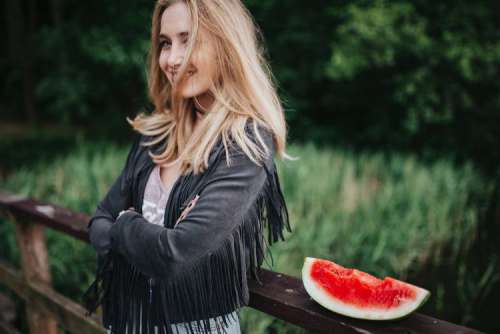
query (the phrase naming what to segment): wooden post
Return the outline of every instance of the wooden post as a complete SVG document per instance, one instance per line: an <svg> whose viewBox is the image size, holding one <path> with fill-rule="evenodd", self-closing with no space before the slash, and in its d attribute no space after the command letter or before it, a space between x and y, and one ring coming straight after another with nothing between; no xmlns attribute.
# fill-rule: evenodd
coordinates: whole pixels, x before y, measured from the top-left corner
<svg viewBox="0 0 500 334"><path fill-rule="evenodd" d="M29 282L39 282L51 286L51 278L48 260L48 254L46 246L44 231L44 226L31 223L23 223L16 220L16 235L18 246L20 250L22 263L22 271L25 279ZM52 318L48 317L44 312L35 308L27 301L26 307L29 329L32 334L38 333L57 334L58 332L57 322Z"/></svg>

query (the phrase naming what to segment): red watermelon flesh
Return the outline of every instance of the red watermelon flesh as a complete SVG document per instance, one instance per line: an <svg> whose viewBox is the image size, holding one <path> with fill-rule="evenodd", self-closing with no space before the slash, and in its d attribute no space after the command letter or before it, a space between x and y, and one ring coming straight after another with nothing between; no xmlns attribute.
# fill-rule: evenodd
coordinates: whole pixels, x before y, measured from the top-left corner
<svg viewBox="0 0 500 334"><path fill-rule="evenodd" d="M349 316L362 319L385 320L400 318L409 314L414 311L424 303L430 295L429 291L408 283L388 277L382 280L364 272L354 269L346 268L327 260L306 257L302 271L303 281L306 290L312 298L323 306L335 312Z"/></svg>

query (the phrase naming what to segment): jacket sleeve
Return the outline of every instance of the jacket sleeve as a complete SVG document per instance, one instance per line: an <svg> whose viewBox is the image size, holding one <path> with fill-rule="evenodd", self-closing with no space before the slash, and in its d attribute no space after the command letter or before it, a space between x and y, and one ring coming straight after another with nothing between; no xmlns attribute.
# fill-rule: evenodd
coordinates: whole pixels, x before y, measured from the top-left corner
<svg viewBox="0 0 500 334"><path fill-rule="evenodd" d="M89 221L87 225L90 243L95 248L98 255L105 255L109 252L110 246L110 238L109 231L112 225L115 221L120 211L127 209L131 203L130 196L130 192L127 186L128 179L127 175L131 172L131 164L139 143L140 136L136 135L131 148L128 153L124 167L109 189L105 196L98 204L94 214Z"/></svg>
<svg viewBox="0 0 500 334"><path fill-rule="evenodd" d="M170 279L176 277L186 266L191 267L195 265L196 260L218 250L226 239L234 237L233 232L242 221L246 213L256 200L266 180L266 172L263 165L258 165L248 158L241 150L235 151L230 150L231 164L227 166L225 156L219 160L204 186L195 205L189 212L173 229L149 223L138 212L127 212L120 216L110 230L112 249L122 255L141 272L149 276ZM265 133L262 137L269 151L265 159L261 164L273 165L274 149L271 134Z"/></svg>

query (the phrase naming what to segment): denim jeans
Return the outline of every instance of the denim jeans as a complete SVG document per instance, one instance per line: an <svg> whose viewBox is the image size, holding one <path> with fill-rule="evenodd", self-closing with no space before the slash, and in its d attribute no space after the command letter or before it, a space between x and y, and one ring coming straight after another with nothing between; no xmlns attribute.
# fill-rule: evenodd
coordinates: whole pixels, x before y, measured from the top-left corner
<svg viewBox="0 0 500 334"><path fill-rule="evenodd" d="M233 316L228 315L227 318L228 325L226 326L223 321L221 316L214 318L210 318L210 333L215 334L219 333L234 334L241 334L241 331L238 312L232 312ZM171 328L174 334L190 334L188 323L178 323L173 325L172 323ZM190 323L194 333L203 333L197 325L195 320ZM140 333L129 333L127 327L125 334L142 334ZM159 332L155 326L155 333ZM107 333L112 332L108 329Z"/></svg>

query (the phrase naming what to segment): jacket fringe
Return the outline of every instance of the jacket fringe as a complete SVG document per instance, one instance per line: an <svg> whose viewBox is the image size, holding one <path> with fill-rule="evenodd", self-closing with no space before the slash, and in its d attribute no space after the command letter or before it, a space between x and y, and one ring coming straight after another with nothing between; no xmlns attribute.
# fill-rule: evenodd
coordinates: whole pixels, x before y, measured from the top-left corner
<svg viewBox="0 0 500 334"><path fill-rule="evenodd" d="M129 334L154 334L157 326L157 333L174 333L174 324L188 322L187 330L190 334L199 333L213 333L215 329L209 327L209 319L220 316L225 325L234 320L232 312L249 304L248 277L255 279L260 285L259 272L266 250L271 258L271 267L275 266L268 246L280 239L284 240L283 231L284 227L291 233L287 208L280 185L275 163L273 161L271 170L264 164L267 175L266 181L256 200L242 220L227 237L211 251L190 263L175 280L152 279L144 275L131 265L119 254L110 252L103 261L99 262L95 280L84 295L84 305L89 316L102 304L103 312L103 325L114 334ZM267 244L264 236L264 230L267 225L268 231ZM223 327L216 331L222 333Z"/></svg>

